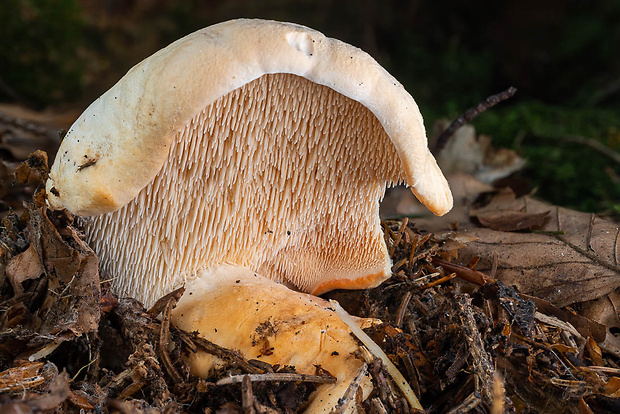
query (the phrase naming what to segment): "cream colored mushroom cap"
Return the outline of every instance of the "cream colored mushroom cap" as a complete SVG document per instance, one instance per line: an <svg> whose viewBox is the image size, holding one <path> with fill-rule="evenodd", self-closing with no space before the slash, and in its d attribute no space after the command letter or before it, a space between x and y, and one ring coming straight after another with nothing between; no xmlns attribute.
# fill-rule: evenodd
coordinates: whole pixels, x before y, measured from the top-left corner
<svg viewBox="0 0 620 414"><path fill-rule="evenodd" d="M77 215L96 215L118 210L136 197L141 190L152 181L165 162L174 137L196 114L221 97L266 74L289 73L328 87L362 104L374 114L395 146L409 184L417 198L435 214L442 215L452 208L452 197L447 183L428 148L422 117L415 102L402 86L369 55L357 48L300 25L260 20L234 20L206 28L184 37L137 65L111 89L90 105L71 128L62 143L47 184L48 200L52 208L66 208Z"/></svg>

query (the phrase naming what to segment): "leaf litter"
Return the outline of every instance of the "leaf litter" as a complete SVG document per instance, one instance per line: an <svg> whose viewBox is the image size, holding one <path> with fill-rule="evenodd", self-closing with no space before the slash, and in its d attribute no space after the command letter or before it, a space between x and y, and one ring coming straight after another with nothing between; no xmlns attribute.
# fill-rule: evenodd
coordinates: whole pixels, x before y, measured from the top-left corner
<svg viewBox="0 0 620 414"><path fill-rule="evenodd" d="M335 291L323 296L338 301L350 314L376 320L364 330L383 350L405 378L427 412L522 412L618 412L620 405L620 356L609 339L616 331L608 324L617 322L618 297L617 244L608 242L617 236L617 226L596 217L549 206L531 198L519 199L499 192L486 205L469 211L466 224L449 231L437 228L434 233L418 230L429 226L422 220L385 220L385 239L393 260L393 277L377 288L357 291ZM24 208L5 212L0 230L1 265L0 310L0 409L9 412L79 412L83 411L137 413L166 412L247 413L300 412L317 383L334 381L332 376L317 367L316 377L297 374L294 367L271 365L243 358L236 350L223 348L173 326L168 315L183 291L170 292L149 311L132 298L115 298L106 281L99 280L96 254L82 241L78 221L66 213L46 210L41 186L48 168L43 153L33 153L22 166L18 178L23 190L35 194ZM376 388L366 401L360 401L353 383L336 412L354 403L365 413L413 413L379 359L359 351L368 360L363 373L369 373ZM185 356L201 348L222 358L228 365L205 380L190 376ZM562 256L571 263L563 269L566 278L578 287L558 292L545 288L561 282ZM527 254L519 253L514 244L531 246ZM490 213L494 224L481 227ZM519 266L518 278L509 272ZM595 322L597 312L604 316Z"/></svg>

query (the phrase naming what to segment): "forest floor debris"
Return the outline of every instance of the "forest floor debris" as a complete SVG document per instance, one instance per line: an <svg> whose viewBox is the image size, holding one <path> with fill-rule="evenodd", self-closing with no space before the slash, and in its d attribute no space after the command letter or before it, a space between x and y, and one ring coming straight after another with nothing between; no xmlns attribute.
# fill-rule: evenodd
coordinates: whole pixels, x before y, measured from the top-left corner
<svg viewBox="0 0 620 414"><path fill-rule="evenodd" d="M66 213L46 210L40 186L47 166L39 152L23 164L19 180L34 196L24 209L15 203L13 212L5 214L0 232L0 408L14 412L74 412L87 411L128 413L175 412L266 413L299 412L318 383L335 380L318 366L316 376L302 376L292 367L267 364L245 359L233 349L226 349L172 326L169 315L182 290L169 293L150 310L131 298L115 298L105 281L100 281L95 253L80 239L79 222ZM364 330L385 351L417 395L426 412L440 413L455 412L555 412L576 413L620 411L620 355L601 345L610 334L608 327L575 312L580 306L571 300L571 307L559 308L544 297L528 296L494 278L501 264L484 273L474 269L480 257L471 256L461 265L458 257L474 239L461 236L458 230L444 234L419 232L413 219L384 221L385 238L393 260L393 277L377 288L357 291L335 291L323 296L337 301L352 315L374 319L378 322ZM379 359L370 357L363 369L371 376L375 389L367 401L360 401L354 383L338 410L353 403L368 413L403 413L412 411ZM192 377L184 357L200 348L226 359L228 366L206 379ZM519 237L541 236L530 229L546 225L540 213L524 226L514 224L515 214L493 214L494 232L518 231ZM599 224L592 218L590 228Z"/></svg>

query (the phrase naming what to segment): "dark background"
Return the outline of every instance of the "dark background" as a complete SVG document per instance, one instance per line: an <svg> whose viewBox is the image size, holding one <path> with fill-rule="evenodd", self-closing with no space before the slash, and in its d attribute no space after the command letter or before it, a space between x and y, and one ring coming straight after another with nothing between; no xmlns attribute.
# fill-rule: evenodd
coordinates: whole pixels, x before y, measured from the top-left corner
<svg viewBox="0 0 620 414"><path fill-rule="evenodd" d="M512 147L528 160L528 168L521 174L537 191L537 195L554 203L618 217L620 213L620 164L586 145L569 142L572 135L592 139L603 145L608 154L620 150L620 0L592 1L529 0L483 1L320 0L316 1L268 0L175 1L133 0L2 0L0 7L0 102L11 102L37 109L82 108L117 81L131 66L176 39L195 30L225 20L242 17L266 18L301 23L366 50L403 83L419 104L429 131L437 118L453 118L490 95L514 85L518 90L516 97L486 112L473 122L479 132L493 136L494 145Z"/></svg>

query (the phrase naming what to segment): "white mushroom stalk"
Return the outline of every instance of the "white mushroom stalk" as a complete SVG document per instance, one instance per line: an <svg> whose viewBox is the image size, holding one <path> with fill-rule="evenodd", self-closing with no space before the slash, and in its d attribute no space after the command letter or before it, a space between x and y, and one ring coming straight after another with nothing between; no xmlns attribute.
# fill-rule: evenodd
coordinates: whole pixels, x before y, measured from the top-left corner
<svg viewBox="0 0 620 414"><path fill-rule="evenodd" d="M386 367L388 372L407 400L413 409L423 410L415 394L401 373L385 353L357 324L354 320L341 306L336 300L329 300L335 312L350 329L353 333L368 349L375 357L380 358Z"/></svg>
<svg viewBox="0 0 620 414"><path fill-rule="evenodd" d="M159 297L185 283L189 291L202 293L182 298L173 319L180 326L210 337L215 320L197 317L216 310L207 300L235 308L233 326L238 326L251 311L256 327L282 310L281 284L316 295L337 288L365 288L377 285L390 276L391 263L380 226L379 205L387 186L403 181L434 214L445 214L452 207L452 197L447 183L427 147L423 121L415 101L396 80L365 52L300 25L258 20L235 20L203 29L177 41L140 63L89 107L71 127L61 145L46 186L50 208L65 208L78 215L94 216L85 227L86 236L100 259L102 276L111 279L118 294L133 296L149 306ZM257 292L222 287L235 283L228 274L238 274L242 284L264 276L270 281L256 285L260 297L273 305L254 309L248 298ZM282 345L278 356L307 367L326 359L321 354L298 356L299 350ZM334 366L342 383L350 383L358 368L347 350ZM332 314L323 306L303 306L318 322ZM350 350L357 346L344 325L340 345ZM214 365L195 361L194 369L206 374ZM217 297L224 289L232 295L222 302ZM292 296L298 305L309 300L306 296ZM249 355L256 351L249 344L240 351Z"/></svg>

